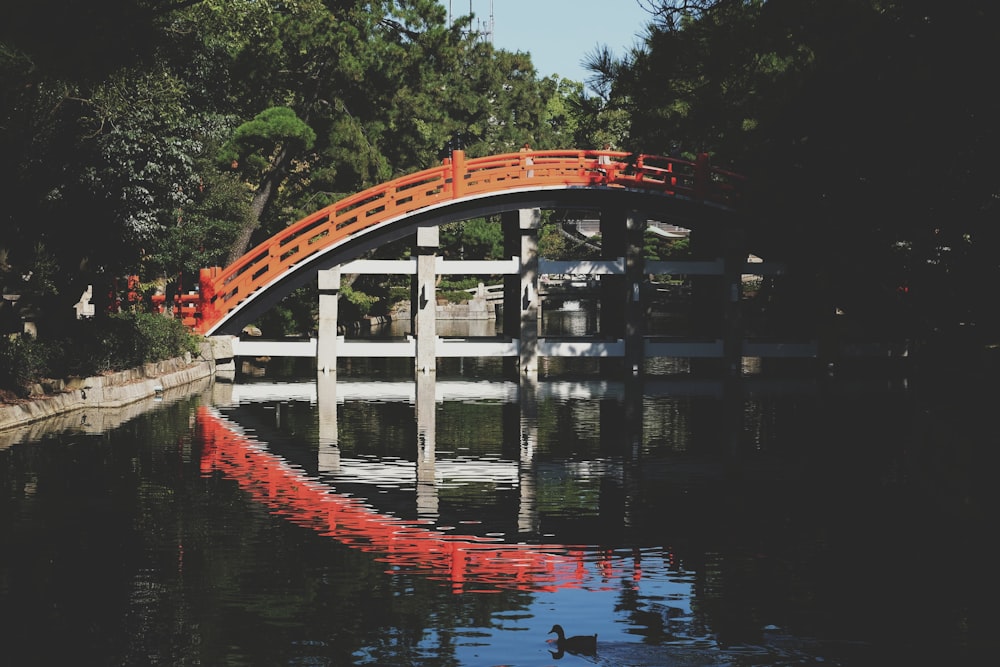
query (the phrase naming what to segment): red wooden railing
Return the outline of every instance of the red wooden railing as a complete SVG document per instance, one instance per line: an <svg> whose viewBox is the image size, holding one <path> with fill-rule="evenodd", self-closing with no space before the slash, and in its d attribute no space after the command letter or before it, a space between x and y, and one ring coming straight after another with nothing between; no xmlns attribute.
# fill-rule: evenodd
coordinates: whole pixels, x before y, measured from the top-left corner
<svg viewBox="0 0 1000 667"><path fill-rule="evenodd" d="M466 198L515 190L576 187L624 188L705 202L726 207L735 207L742 176L710 166L706 155L694 161L658 156L587 150L552 150L513 153L469 159L459 150L439 166L404 176L364 191L312 213L263 242L228 267L202 269L199 279L199 293L182 296L185 307L180 314L185 323L201 333L208 333L247 298L296 265L327 248L374 225L438 205ZM598 162L601 155L610 156L610 163Z"/></svg>

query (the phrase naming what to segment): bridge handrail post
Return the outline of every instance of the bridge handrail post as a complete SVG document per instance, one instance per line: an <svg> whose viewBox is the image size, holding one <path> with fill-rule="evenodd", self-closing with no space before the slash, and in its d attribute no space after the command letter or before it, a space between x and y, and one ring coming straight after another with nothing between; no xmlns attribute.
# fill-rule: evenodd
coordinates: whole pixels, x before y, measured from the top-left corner
<svg viewBox="0 0 1000 667"><path fill-rule="evenodd" d="M465 164L464 150L455 150L452 152L451 169L452 186L453 198L459 198L464 192L466 167Z"/></svg>
<svg viewBox="0 0 1000 667"><path fill-rule="evenodd" d="M203 332L208 323L213 323L217 318L216 307L214 302L216 297L215 278L221 271L221 267L212 267L199 269L199 291L198 310L200 317L198 320L199 329Z"/></svg>
<svg viewBox="0 0 1000 667"><path fill-rule="evenodd" d="M710 158L708 152L702 152L697 155L694 166L694 175L693 192L695 200L704 201L709 193L709 183L711 176Z"/></svg>

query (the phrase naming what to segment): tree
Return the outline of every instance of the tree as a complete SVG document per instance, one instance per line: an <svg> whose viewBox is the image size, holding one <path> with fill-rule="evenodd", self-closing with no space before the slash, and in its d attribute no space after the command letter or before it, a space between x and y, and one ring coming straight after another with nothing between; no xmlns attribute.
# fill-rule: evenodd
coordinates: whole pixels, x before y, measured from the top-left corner
<svg viewBox="0 0 1000 667"><path fill-rule="evenodd" d="M298 155L312 148L316 138L315 132L295 114L293 110L286 107L271 107L256 115L254 119L237 127L232 137L220 151L220 158L223 164L229 163L232 168L242 170L252 182L258 183L244 221L227 260L227 264L235 262L248 248L252 234L259 224L260 217Z"/></svg>
<svg viewBox="0 0 1000 667"><path fill-rule="evenodd" d="M446 25L445 8L435 0L168 0L117 0L92 7L70 0L45 0L13 6L0 27L0 176L6 187L0 244L7 268L1 275L4 289L20 289L19 277L32 271L40 247L58 268L51 300L70 317L72 304L88 283L101 295L114 280L128 274L189 286L198 267L223 264L307 213L390 178L436 164L450 149L462 146L471 156L515 150L527 139L540 148L570 146L579 127L574 84L554 79L537 80L529 54L501 52L470 30L470 17Z"/></svg>
<svg viewBox="0 0 1000 667"><path fill-rule="evenodd" d="M441 225L441 256L454 259L500 259L503 254L503 234L501 226L498 221L493 221L481 218L474 219Z"/></svg>
<svg viewBox="0 0 1000 667"><path fill-rule="evenodd" d="M163 17L162 8L146 9L145 3L123 0L113 5L87 8L77 3L54 1L20 4L0 33L0 176L11 189L5 210L4 241L10 261L22 275L35 271L39 244L60 268L54 285L49 317L53 323L72 316L71 305L91 282L100 297L110 277L136 270L140 257L162 226L162 213L176 206L198 179L191 172L191 157L198 149L189 108L185 107L183 82L155 56L162 39L155 38ZM47 33L38 36L36 26L43 26ZM55 48L51 40L65 40Z"/></svg>
<svg viewBox="0 0 1000 667"><path fill-rule="evenodd" d="M1000 147L994 122L1000 103L985 91L971 64L998 61L996 6L971 0L945 4L922 0L889 4L875 0L664 0L648 3L656 11L643 45L621 61L605 63L608 102L628 111L632 141L652 151L711 151L714 161L749 174L751 187L746 206L754 225L751 233L763 256L781 256L828 286L835 302L849 312L884 313L883 303L897 298L897 286L919 281L907 294L926 317L943 319L930 327L953 326L960 320L996 323L987 286L1000 275L993 248L997 237L992 222L1000 173L994 157ZM965 314L942 314L953 294L964 294Z"/></svg>

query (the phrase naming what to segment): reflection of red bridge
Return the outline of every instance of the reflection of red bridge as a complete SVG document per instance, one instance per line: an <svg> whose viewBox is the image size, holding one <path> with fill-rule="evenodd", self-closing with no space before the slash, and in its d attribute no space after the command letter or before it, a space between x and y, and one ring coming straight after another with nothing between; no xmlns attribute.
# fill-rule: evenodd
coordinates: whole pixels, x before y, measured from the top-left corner
<svg viewBox="0 0 1000 667"><path fill-rule="evenodd" d="M207 407L199 408L197 421L203 445L201 465L203 475L219 471L236 480L254 499L267 505L271 511L351 547L379 554L379 559L394 567L450 582L455 593L472 592L471 586L486 586L489 592L504 589L534 591L583 586L591 577L583 551L559 546L535 546L503 544L489 538L448 534L421 526L416 522L380 514L356 498L338 495L247 436L236 432L232 424ZM600 580L614 575L611 560L597 562Z"/></svg>

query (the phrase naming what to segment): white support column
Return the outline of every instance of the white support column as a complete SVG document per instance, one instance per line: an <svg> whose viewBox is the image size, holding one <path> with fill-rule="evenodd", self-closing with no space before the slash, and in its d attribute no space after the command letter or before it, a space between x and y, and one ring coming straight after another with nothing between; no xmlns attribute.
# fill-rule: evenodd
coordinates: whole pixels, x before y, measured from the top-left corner
<svg viewBox="0 0 1000 667"><path fill-rule="evenodd" d="M436 325L436 295L435 291L436 275L436 253L439 243L439 231L437 226L417 228L417 290L415 323L416 331L416 351L415 368L418 373L436 373L436 348L437 344Z"/></svg>
<svg viewBox="0 0 1000 667"><path fill-rule="evenodd" d="M538 236L541 219L540 209L521 209L519 213L519 228L521 236L520 259L521 257L519 303L521 317L519 353L520 376L537 380L539 323L541 312L541 306L538 294L539 277Z"/></svg>
<svg viewBox="0 0 1000 667"><path fill-rule="evenodd" d="M520 297L521 293L520 280L521 265L520 260L521 244L520 219L519 210L501 212L501 220L503 239L504 258L516 262L517 270L514 274L503 275L502 334L505 338L512 341L517 348L520 338ZM520 358L504 359L504 373L515 378L520 378Z"/></svg>
<svg viewBox="0 0 1000 667"><path fill-rule="evenodd" d="M625 341L627 337L628 307L633 298L632 287L628 282L629 210L621 207L612 207L601 210L600 222L601 244L601 258L607 262L621 262L622 273L602 276L599 285L599 294L600 302L598 332L602 340ZM602 374L615 375L630 364L626 358L620 359L602 359L600 365Z"/></svg>
<svg viewBox="0 0 1000 667"><path fill-rule="evenodd" d="M317 371L324 373L336 373L337 368L338 306L339 293L341 285L341 275L339 267L331 269L318 271L319 311L317 346Z"/></svg>
<svg viewBox="0 0 1000 667"><path fill-rule="evenodd" d="M624 365L626 374L639 375L642 369L644 360L645 308L642 300L645 271L644 267L643 242L647 223L646 216L636 211L628 211L625 215L625 282L627 293L625 301L625 329L624 333L625 353Z"/></svg>

